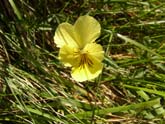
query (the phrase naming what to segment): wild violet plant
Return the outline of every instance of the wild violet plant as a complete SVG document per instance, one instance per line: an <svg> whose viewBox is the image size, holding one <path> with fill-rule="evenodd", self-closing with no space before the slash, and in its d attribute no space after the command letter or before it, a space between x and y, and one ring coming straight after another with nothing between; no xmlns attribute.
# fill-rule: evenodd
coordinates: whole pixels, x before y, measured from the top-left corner
<svg viewBox="0 0 165 124"><path fill-rule="evenodd" d="M74 25L72 25L66 22L60 24L57 28L55 32L54 40L58 48L59 47L60 48L59 53L59 60L65 65L63 66L71 67L71 75L73 79L80 82L93 79L97 77L102 71L103 67L103 65L102 61L104 57L104 52L102 46L96 43L96 39L100 36L101 31L101 27L98 21L92 17L87 15L83 15L85 16L80 16L77 20Z"/></svg>

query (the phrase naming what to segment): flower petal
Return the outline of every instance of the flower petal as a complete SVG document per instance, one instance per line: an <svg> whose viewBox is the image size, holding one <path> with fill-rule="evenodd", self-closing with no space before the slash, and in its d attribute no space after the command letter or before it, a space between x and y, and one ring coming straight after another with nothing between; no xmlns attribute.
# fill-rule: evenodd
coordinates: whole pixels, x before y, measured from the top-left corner
<svg viewBox="0 0 165 124"><path fill-rule="evenodd" d="M104 58L104 52L102 46L100 44L92 43L88 43L90 44L86 44L85 49L84 47L83 51L88 53L90 56L95 57L95 59L99 60L97 61L102 61Z"/></svg>
<svg viewBox="0 0 165 124"><path fill-rule="evenodd" d="M59 55L59 60L61 60L61 61L64 65L69 67L73 66L77 66L78 65L80 61L80 57L79 54L75 54L79 51L78 50L77 48L73 48L73 47L68 45L64 45L64 46L60 48Z"/></svg>
<svg viewBox="0 0 165 124"><path fill-rule="evenodd" d="M92 66L87 65L89 64L85 64L82 68L82 66L77 67L73 67L72 70L71 76L75 79L74 80L81 82L88 80L91 80L97 77L102 71L103 65L102 63L97 61L96 59L92 58L91 59L93 64L92 65Z"/></svg>
<svg viewBox="0 0 165 124"><path fill-rule="evenodd" d="M68 45L78 47L79 42L78 44L77 41L79 41L76 33L74 29L73 25L72 25L68 23L61 23L57 28L55 32L54 41L56 43L57 47L61 47L60 48L64 45Z"/></svg>
<svg viewBox="0 0 165 124"><path fill-rule="evenodd" d="M83 48L87 43L91 43L95 41L100 35L101 31L101 27L98 21L92 17L87 15L83 16L80 16L77 20L74 25L74 27L81 40L81 48Z"/></svg>

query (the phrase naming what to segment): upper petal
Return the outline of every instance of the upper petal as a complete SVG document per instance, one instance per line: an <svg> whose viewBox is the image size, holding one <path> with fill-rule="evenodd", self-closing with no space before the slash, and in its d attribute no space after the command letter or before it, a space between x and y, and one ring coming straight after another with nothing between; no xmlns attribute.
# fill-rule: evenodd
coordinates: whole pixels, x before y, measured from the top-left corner
<svg viewBox="0 0 165 124"><path fill-rule="evenodd" d="M65 22L66 23L61 23L57 28L55 32L54 41L56 43L57 47L61 47L60 48L64 45L68 45L69 44L71 46L78 47L79 43L78 44L79 39L74 29L73 25L70 24Z"/></svg>
<svg viewBox="0 0 165 124"><path fill-rule="evenodd" d="M100 35L101 31L101 27L98 21L92 17L87 15L83 16L80 16L77 20L74 25L75 31L76 29L77 35L78 33L81 41L81 46L82 48L88 43L94 42Z"/></svg>
<svg viewBox="0 0 165 124"><path fill-rule="evenodd" d="M83 65L85 66L80 66L74 67L72 68L72 72L71 74L74 80L81 82L88 80L91 80L95 78L102 72L103 64L95 59L96 58L91 58L93 64L89 66L88 64Z"/></svg>

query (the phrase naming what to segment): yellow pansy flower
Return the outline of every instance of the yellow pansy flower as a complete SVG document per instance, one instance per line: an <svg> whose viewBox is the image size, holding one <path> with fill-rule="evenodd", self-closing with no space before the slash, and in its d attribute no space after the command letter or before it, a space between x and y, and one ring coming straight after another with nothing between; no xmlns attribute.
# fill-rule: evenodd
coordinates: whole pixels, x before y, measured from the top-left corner
<svg viewBox="0 0 165 124"><path fill-rule="evenodd" d="M100 35L101 31L101 27L97 20L96 21L93 17L86 15L84 16L80 16L77 20L74 25L72 25L66 22L60 24L57 28L55 32L54 40L56 44L60 49L59 54L59 58L60 60L65 66L72 67L71 74L71 75L75 80L80 82L93 79L97 77L102 71L103 66L102 61L104 57L104 52L102 46L94 42Z"/></svg>

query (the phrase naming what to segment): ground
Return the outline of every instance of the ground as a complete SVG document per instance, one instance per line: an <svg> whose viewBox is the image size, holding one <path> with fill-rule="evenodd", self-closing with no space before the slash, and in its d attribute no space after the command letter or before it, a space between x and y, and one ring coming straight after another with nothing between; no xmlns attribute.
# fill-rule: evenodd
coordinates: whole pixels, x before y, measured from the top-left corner
<svg viewBox="0 0 165 124"><path fill-rule="evenodd" d="M73 0L1 0L0 3L0 124L8 124L6 123L14 124L165 124L165 119L165 57L165 4L164 0ZM105 52L104 64L104 68L99 77L91 81L77 82L70 76L71 68L64 66L58 58L58 54L59 50L56 46L53 39L55 31L58 25L63 22L74 24L78 17L87 14L95 18L101 24L101 35L96 42L102 45Z"/></svg>

